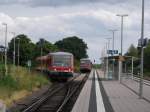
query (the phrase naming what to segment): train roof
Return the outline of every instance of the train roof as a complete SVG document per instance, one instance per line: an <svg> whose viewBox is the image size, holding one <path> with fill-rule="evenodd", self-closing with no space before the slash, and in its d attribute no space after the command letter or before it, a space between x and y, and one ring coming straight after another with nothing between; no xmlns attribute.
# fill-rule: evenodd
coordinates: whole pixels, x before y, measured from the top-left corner
<svg viewBox="0 0 150 112"><path fill-rule="evenodd" d="M37 57L36 60L38 61L43 60L47 60L48 58L47 54L46 56Z"/></svg>
<svg viewBox="0 0 150 112"><path fill-rule="evenodd" d="M73 56L73 54L68 52L52 52L54 53L49 53L49 55L69 55Z"/></svg>

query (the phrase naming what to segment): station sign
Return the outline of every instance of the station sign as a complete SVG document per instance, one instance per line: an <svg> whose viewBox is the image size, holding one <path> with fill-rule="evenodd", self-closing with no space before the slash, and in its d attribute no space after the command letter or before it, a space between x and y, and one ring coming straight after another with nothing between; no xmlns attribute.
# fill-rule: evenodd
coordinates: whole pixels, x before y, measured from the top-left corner
<svg viewBox="0 0 150 112"><path fill-rule="evenodd" d="M107 54L112 54L110 55L117 54L118 54L118 50L107 50Z"/></svg>

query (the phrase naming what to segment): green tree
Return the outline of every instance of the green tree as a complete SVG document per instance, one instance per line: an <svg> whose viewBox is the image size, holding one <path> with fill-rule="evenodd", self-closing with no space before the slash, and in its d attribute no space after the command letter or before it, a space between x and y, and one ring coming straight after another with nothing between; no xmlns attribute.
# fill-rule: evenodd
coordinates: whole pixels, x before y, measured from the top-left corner
<svg viewBox="0 0 150 112"><path fill-rule="evenodd" d="M36 44L36 46L34 52L35 50L34 54L35 52L34 56L35 58L41 56L41 47L42 49L42 55L46 55L51 52L58 51L58 49L56 45L54 45L48 41L44 39L41 38Z"/></svg>
<svg viewBox="0 0 150 112"><path fill-rule="evenodd" d="M131 56L138 57L138 50L132 43L131 46L129 48L127 53L126 54L127 56Z"/></svg>
<svg viewBox="0 0 150 112"><path fill-rule="evenodd" d="M87 50L88 48L86 43L81 39L75 36L71 37L64 38L63 40L61 40L57 41L55 44L55 46L56 44L61 51L69 52L73 53L73 54L78 61L79 59L88 57L87 54Z"/></svg>
<svg viewBox="0 0 150 112"><path fill-rule="evenodd" d="M22 34L18 35L15 37L15 44L16 54L15 52L16 56L15 54L16 58L16 65L18 62L17 63L18 53L18 44L19 46L19 51L20 57L19 55L20 60L19 65L25 66L28 60L32 60L33 58L33 54L35 46L35 44L31 42L30 38L27 37L29 36ZM11 62L13 59L14 43L14 38L9 42L8 46L9 50L8 48L8 56Z"/></svg>
<svg viewBox="0 0 150 112"><path fill-rule="evenodd" d="M150 62L150 41L147 46L144 50L144 68L149 70Z"/></svg>

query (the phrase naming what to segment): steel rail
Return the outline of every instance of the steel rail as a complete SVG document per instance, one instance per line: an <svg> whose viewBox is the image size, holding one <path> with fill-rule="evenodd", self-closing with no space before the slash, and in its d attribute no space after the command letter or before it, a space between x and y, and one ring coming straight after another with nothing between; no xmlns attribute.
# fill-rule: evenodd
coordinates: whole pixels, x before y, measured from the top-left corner
<svg viewBox="0 0 150 112"><path fill-rule="evenodd" d="M21 112L30 112L34 111L41 105L43 105L41 104L48 100L48 98L52 97L54 95L58 92L59 92L59 90L63 89L66 85L70 83L79 76L76 76L74 77L66 83L60 87L56 89L55 87L49 91L48 91L47 95L48 93L49 95L42 96L41 98L32 104Z"/></svg>
<svg viewBox="0 0 150 112"><path fill-rule="evenodd" d="M63 109L64 106L67 104L67 103L70 100L73 95L78 89L82 85L82 83L84 83L84 82L88 76L88 75L85 75L84 77L80 83L76 85L76 87L74 88L71 87L71 88L69 88L69 89L71 93L66 96L65 100L62 103L60 106L57 110L56 112L61 112L62 109ZM73 89L73 90L72 89ZM72 91L71 90L72 90Z"/></svg>

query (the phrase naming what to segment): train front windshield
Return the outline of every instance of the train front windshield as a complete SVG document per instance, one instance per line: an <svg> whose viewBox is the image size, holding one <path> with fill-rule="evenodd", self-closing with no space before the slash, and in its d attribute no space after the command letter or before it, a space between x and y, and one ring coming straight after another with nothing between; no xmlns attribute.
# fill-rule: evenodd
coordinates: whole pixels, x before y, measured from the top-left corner
<svg viewBox="0 0 150 112"><path fill-rule="evenodd" d="M61 55L63 56L60 55L58 56L53 56L53 66L59 66L66 67L70 67L71 65L71 56L65 56Z"/></svg>
<svg viewBox="0 0 150 112"><path fill-rule="evenodd" d="M90 60L80 60L82 61L79 63L84 64L90 63Z"/></svg>

